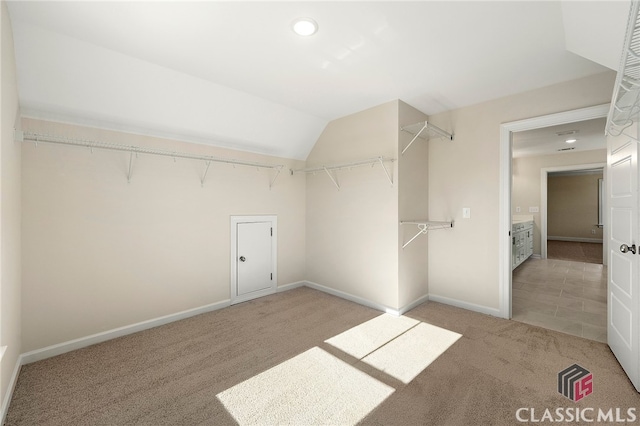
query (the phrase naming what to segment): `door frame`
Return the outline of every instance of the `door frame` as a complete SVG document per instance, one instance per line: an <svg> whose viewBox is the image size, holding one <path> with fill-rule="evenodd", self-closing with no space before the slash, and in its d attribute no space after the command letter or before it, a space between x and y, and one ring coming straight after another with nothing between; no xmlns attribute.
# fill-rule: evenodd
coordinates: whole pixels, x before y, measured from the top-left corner
<svg viewBox="0 0 640 426"><path fill-rule="evenodd" d="M541 234L541 259L547 259L547 231L548 193L548 174L551 172L556 172L575 171L595 169L602 169L605 182L606 180L606 172L607 162L602 163L578 164L573 165L549 167L541 169L541 185L540 218L541 222L540 226ZM606 265L606 259L605 257L607 244L606 240L607 229L606 225L603 229L603 264ZM606 213L603 222L604 223L606 219Z"/></svg>
<svg viewBox="0 0 640 426"><path fill-rule="evenodd" d="M499 210L499 265L499 311L502 318L510 319L512 314L511 297L512 272L511 267L511 216L512 144L512 133L587 120L605 117L609 114L610 103L599 105L505 123L500 125L500 167Z"/></svg>
<svg viewBox="0 0 640 426"><path fill-rule="evenodd" d="M251 215L247 216L230 216L230 234L231 238L230 263L230 304L234 304L275 293L277 290L277 215ZM272 282L272 286L267 289L254 292L247 296L238 296L237 291L237 265L238 261L237 256L238 243L237 236L237 225L241 223L259 223L262 222L270 222L273 232L271 241L272 265L273 277Z"/></svg>

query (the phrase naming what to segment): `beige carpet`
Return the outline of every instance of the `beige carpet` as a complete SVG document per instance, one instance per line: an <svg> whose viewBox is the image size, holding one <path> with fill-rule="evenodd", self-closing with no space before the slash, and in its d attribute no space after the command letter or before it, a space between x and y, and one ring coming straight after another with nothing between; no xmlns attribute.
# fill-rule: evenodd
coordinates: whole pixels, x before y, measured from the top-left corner
<svg viewBox="0 0 640 426"><path fill-rule="evenodd" d="M551 259L556 259L601 264L603 263L603 243L594 243L576 242L547 240L547 257Z"/></svg>
<svg viewBox="0 0 640 426"><path fill-rule="evenodd" d="M459 338L407 383L325 341L380 316L380 312L304 287L248 302L24 366L21 372L7 418L7 425L228 425L241 423L284 424L256 414L256 407L272 396L274 403L295 406L306 399L333 399L334 404L316 404L325 414L309 413L310 424L350 424L357 421L367 425L480 424L503 425L517 424L515 413L520 408L533 408L539 414L556 407L603 408L640 408L640 399L606 345L521 323L499 319L432 302L421 305L404 316L419 323L460 334ZM593 393L576 403L557 393L557 374L575 362L593 373ZM283 370L309 365L310 371L295 377L302 383L320 375L319 385L299 394L281 393L277 377L284 377ZM348 379L349 384L327 383L326 369ZM352 381L365 383L369 396L354 393ZM248 385L267 377L257 389ZM415 352L429 352L417 344ZM241 397L248 388L251 398ZM417 325L400 334L405 337ZM399 337L380 347L387 347Z"/></svg>

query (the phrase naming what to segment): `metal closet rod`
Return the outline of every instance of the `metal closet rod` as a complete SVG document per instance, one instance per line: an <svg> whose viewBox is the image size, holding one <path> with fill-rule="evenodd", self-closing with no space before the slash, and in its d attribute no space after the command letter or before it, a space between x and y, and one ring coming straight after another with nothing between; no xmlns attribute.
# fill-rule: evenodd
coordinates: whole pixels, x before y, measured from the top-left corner
<svg viewBox="0 0 640 426"><path fill-rule="evenodd" d="M280 171L285 166L281 165L275 165L231 159L220 158L218 157L163 150L130 145L124 145L79 139L75 139L57 136L47 135L29 132L18 132L16 139L23 141L27 141L36 143L50 143L90 148L102 149L144 154L156 155L177 158L181 158L204 161L208 163L212 162L261 168L276 170Z"/></svg>
<svg viewBox="0 0 640 426"><path fill-rule="evenodd" d="M374 165L381 162L392 162L396 159L390 159L382 157L376 157L368 159L356 161L348 163L343 163L331 165L321 166L310 168L291 170L291 174L298 173L313 173L328 170L335 170L348 169L348 168L366 165Z"/></svg>
<svg viewBox="0 0 640 426"><path fill-rule="evenodd" d="M301 169L296 170L290 169L291 176L295 173L314 173L323 171L326 173L338 190L340 190L340 186L337 180L337 176L335 177L331 174L330 170L336 170L349 169L353 167L368 165L372 167L379 163L381 166L387 178L393 187L393 179L383 162L392 162L396 159L386 159L382 156L365 160L361 160L348 163L344 163L318 167Z"/></svg>
<svg viewBox="0 0 640 426"><path fill-rule="evenodd" d="M638 114L640 111L640 89L638 81L638 68L640 60L640 55L636 52L637 48L640 44L640 5L638 1L631 2L620 66L616 78L612 100L609 113L607 117L606 133L613 136L619 136L628 127L638 120ZM631 101L623 105L622 102L627 102L631 97Z"/></svg>
<svg viewBox="0 0 640 426"><path fill-rule="evenodd" d="M412 242L419 236L423 234L427 234L429 230L436 229L440 229L453 228L455 222L451 221L444 221L411 220L407 221L400 221L400 225L417 225L419 230L410 240L403 244L402 249L406 247Z"/></svg>

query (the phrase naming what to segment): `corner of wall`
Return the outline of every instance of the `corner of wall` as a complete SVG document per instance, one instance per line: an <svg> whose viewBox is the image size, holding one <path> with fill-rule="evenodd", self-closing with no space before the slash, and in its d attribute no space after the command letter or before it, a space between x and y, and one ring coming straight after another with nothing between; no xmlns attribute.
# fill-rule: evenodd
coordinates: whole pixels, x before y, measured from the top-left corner
<svg viewBox="0 0 640 426"><path fill-rule="evenodd" d="M21 145L15 141L14 129L19 129L19 107L15 56L14 52L12 28L6 2L2 1L0 5L1 22L0 95L1 100L0 151L0 306L0 345L3 351L0 363L0 399L2 403L2 422L6 413L21 364L21 251Z"/></svg>

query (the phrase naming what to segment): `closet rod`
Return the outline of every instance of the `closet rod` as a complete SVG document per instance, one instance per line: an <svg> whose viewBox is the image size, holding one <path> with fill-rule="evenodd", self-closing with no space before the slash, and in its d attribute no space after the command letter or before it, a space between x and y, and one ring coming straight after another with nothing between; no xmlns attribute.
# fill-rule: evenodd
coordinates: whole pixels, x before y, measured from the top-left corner
<svg viewBox="0 0 640 426"><path fill-rule="evenodd" d="M291 174L298 173L312 173L330 170L337 170L366 165L370 165L372 166L378 163L389 162L393 162L396 160L382 157L376 157L366 160L356 161L349 163L343 163L332 165L321 166L312 168L299 169L295 170L291 170Z"/></svg>
<svg viewBox="0 0 640 426"><path fill-rule="evenodd" d="M406 247L412 242L419 236L423 234L427 234L429 230L434 229L444 229L453 227L453 221L426 221L413 220L409 221L401 221L400 225L418 225L418 231L410 240L403 244L402 249Z"/></svg>
<svg viewBox="0 0 640 426"><path fill-rule="evenodd" d="M124 145L79 139L73 139L64 137L40 134L29 132L16 132L16 140L24 142L34 142L36 145L41 142L82 147L93 149L93 148L128 152L138 154L146 154L203 161L245 166L275 170L279 171L285 166L281 165L272 165L261 163L239 160L222 158L211 156L164 150L143 147L131 145Z"/></svg>

